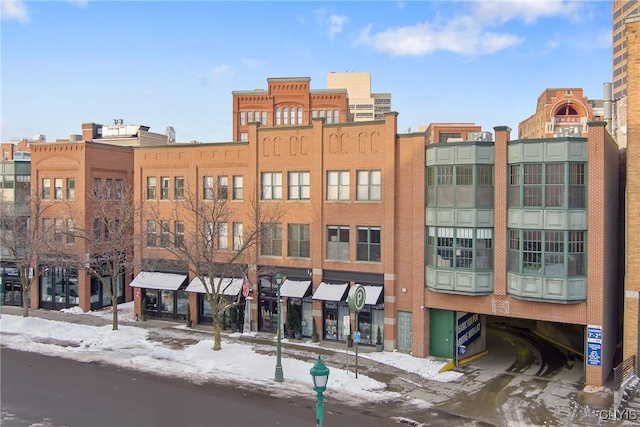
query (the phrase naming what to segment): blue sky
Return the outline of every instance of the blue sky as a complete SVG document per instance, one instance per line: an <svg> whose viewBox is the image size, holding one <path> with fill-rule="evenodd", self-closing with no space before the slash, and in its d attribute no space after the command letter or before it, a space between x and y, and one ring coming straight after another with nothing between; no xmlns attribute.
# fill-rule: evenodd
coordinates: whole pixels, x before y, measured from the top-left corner
<svg viewBox="0 0 640 427"><path fill-rule="evenodd" d="M538 96L548 87L581 87L589 99L603 98L603 84L612 80L611 41L611 1L512 0L494 1L336 1L332 2L210 1L1 1L1 142L44 133L49 141L79 133L83 122L109 123L120 117L126 123L150 126L153 132L164 133L167 126L174 126L178 141L231 141L232 90L266 89L268 77L310 76L312 89L324 89L328 72L371 72L373 92L391 92L393 109L399 113L399 133L433 122L474 122L490 132L495 125L510 125L516 138L518 123L534 113Z"/></svg>

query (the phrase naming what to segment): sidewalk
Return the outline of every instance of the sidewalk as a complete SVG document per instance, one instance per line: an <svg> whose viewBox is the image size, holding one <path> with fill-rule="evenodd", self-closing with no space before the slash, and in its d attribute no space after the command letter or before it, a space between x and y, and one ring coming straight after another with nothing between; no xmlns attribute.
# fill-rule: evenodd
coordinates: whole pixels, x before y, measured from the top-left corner
<svg viewBox="0 0 640 427"><path fill-rule="evenodd" d="M606 389L592 393L583 391L581 384L559 379L549 379L507 372L500 366L482 368L469 364L455 369L464 374L460 379L452 382L439 382L426 379L416 374L369 359L366 355L375 351L372 347L360 346L358 368L361 375L367 376L386 384L387 390L399 393L403 396L402 401L390 403L396 413L401 413L405 419L415 421L413 425L522 426L553 426L638 425L636 421L625 420L613 421L606 412L612 407L612 393ZM344 369L348 359L349 371L355 368L355 347L347 349L344 343L322 341L311 346L309 339L300 341L284 339L282 343L282 356L311 361L320 354L328 366ZM212 339L212 326L197 325L188 329L181 323L164 320L133 321L122 319L119 324L147 329L153 332L150 338L171 346L186 346L203 339ZM110 324L112 320L88 314L71 314L46 310L29 310L30 317L102 327ZM260 333L242 334L223 331L225 339L254 343L275 352L275 340L273 334ZM3 314L22 316L22 308L6 306L1 308ZM628 404L629 409L637 410L633 404ZM388 410L382 405L375 410ZM434 423L435 418L443 424ZM637 393L637 388L629 393Z"/></svg>

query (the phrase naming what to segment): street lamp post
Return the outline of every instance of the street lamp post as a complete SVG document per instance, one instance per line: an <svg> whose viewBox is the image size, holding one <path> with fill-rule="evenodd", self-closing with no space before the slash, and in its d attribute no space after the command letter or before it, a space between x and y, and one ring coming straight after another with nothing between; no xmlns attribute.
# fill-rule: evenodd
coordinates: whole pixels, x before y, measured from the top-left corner
<svg viewBox="0 0 640 427"><path fill-rule="evenodd" d="M276 357L275 380L277 382L283 382L284 379L282 366L281 361L281 323L282 315L281 294L282 276L279 272L275 278L277 286L277 308L278 312L277 331Z"/></svg>
<svg viewBox="0 0 640 427"><path fill-rule="evenodd" d="M328 378L330 372L329 368L325 365L320 356L318 356L318 360L310 370L314 386L314 390L317 394L316 413L316 427L322 427L323 425L324 415L323 394L326 389Z"/></svg>

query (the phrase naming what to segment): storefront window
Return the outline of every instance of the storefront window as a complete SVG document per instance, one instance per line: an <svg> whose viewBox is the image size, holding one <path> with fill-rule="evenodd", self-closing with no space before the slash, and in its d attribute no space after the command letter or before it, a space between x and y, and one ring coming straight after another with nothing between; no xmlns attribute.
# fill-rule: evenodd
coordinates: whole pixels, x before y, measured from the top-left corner
<svg viewBox="0 0 640 427"><path fill-rule="evenodd" d="M340 305L339 303L338 308L338 340L341 341L345 341L346 338L343 333L343 324L344 326L343 320L345 316L349 316L349 307L346 305ZM353 332L353 326L352 324L350 331L351 329L351 335Z"/></svg>
<svg viewBox="0 0 640 427"><path fill-rule="evenodd" d="M99 292L100 288L97 279L93 278L91 280L91 291L90 300L91 304L98 303L100 300Z"/></svg>
<svg viewBox="0 0 640 427"><path fill-rule="evenodd" d="M183 289L179 289L177 292L177 314L180 316L184 316L186 319L187 312L187 308L189 303L188 296L187 292Z"/></svg>
<svg viewBox="0 0 640 427"><path fill-rule="evenodd" d="M302 300L302 336L311 336L312 332L313 314L313 306L312 301L306 301Z"/></svg>
<svg viewBox="0 0 640 427"><path fill-rule="evenodd" d="M169 290L161 290L161 299L162 305L161 310L163 314L174 314L174 292Z"/></svg>
<svg viewBox="0 0 640 427"><path fill-rule="evenodd" d="M41 279L41 300L47 302L53 302L53 277L49 276L43 276Z"/></svg>

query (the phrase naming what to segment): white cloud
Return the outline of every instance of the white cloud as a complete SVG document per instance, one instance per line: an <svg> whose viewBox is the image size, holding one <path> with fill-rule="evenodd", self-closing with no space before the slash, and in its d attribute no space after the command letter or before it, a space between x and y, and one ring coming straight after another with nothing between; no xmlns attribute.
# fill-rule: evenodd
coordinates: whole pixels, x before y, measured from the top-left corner
<svg viewBox="0 0 640 427"><path fill-rule="evenodd" d="M29 18L28 13L26 6L22 0L2 0L0 2L1 6L0 13L2 20L16 20L20 22L25 23L29 22Z"/></svg>
<svg viewBox="0 0 640 427"><path fill-rule="evenodd" d="M209 73L209 77L212 82L218 81L220 77L231 72L231 68L227 65L221 65L213 68Z"/></svg>
<svg viewBox="0 0 640 427"><path fill-rule="evenodd" d="M89 0L65 0L69 3L75 4L77 6L81 8L83 8L87 6L89 2Z"/></svg>
<svg viewBox="0 0 640 427"><path fill-rule="evenodd" d="M328 34L331 39L337 34L341 33L345 24L347 24L349 21L348 17L343 15L331 15L328 20L329 27Z"/></svg>
<svg viewBox="0 0 640 427"><path fill-rule="evenodd" d="M541 18L562 17L575 21L581 8L586 7L584 2L560 0L510 0L508 1L477 1L460 3L466 9L449 18L423 22L407 26L387 28L378 32L372 32L372 24L363 29L356 40L355 45L368 45L381 52L393 56L420 56L439 51L447 51L468 56L489 54L520 45L524 40L520 35L509 32L500 31L498 27L510 21L520 21L531 25Z"/></svg>
<svg viewBox="0 0 640 427"><path fill-rule="evenodd" d="M256 68L264 64L263 63L261 60L248 58L242 58L242 63L247 66L251 68Z"/></svg>
<svg viewBox="0 0 640 427"><path fill-rule="evenodd" d="M322 29L327 28L328 37L332 39L336 34L342 33L344 25L350 22L348 17L344 15L329 14L328 10L323 8L314 10L314 16L317 23Z"/></svg>
<svg viewBox="0 0 640 427"><path fill-rule="evenodd" d="M397 8L401 10L405 10L404 9L406 5L405 1L397 1L396 4Z"/></svg>

